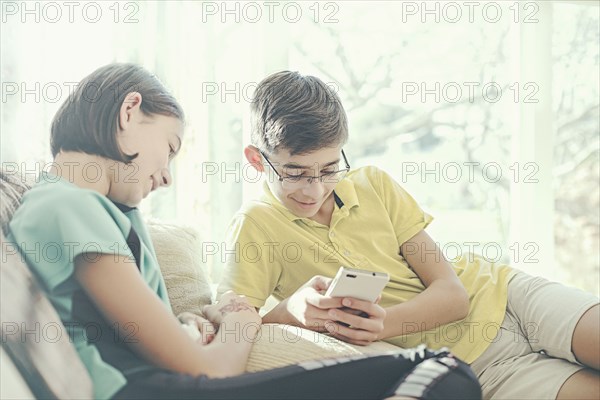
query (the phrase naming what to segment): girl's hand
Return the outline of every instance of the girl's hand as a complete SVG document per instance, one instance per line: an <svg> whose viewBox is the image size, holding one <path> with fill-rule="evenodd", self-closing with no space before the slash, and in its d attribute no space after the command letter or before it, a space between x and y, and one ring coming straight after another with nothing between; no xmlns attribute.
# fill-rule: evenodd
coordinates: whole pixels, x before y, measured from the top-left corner
<svg viewBox="0 0 600 400"><path fill-rule="evenodd" d="M207 344L211 342L214 338L216 333L216 328L211 322L204 318L194 314L190 312L183 312L177 316L180 322L184 325L184 329L190 329L192 332L188 332L193 338L197 338L197 341L203 344Z"/></svg>
<svg viewBox="0 0 600 400"><path fill-rule="evenodd" d="M245 296L236 294L232 291L226 291L221 297L220 301L216 304L208 305L203 308L203 312L206 316L213 324L220 325L227 316L236 316L261 324L261 319L256 310L248 301Z"/></svg>

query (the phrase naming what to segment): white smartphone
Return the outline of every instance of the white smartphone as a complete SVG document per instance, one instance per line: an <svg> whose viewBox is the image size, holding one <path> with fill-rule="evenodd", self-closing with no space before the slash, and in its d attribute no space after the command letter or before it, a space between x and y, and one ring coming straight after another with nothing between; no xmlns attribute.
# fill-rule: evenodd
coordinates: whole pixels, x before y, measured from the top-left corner
<svg viewBox="0 0 600 400"><path fill-rule="evenodd" d="M375 301L390 279L389 274L381 272L376 272L345 267L341 266L324 296L337 297L350 297L371 302Z"/></svg>

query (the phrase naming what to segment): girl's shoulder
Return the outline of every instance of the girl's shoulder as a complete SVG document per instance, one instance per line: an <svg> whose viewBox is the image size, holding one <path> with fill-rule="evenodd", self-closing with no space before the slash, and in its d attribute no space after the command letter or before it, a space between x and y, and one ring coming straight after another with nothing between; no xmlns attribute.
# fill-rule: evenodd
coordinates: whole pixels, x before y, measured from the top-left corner
<svg viewBox="0 0 600 400"><path fill-rule="evenodd" d="M73 212L84 212L88 217L92 217L94 212L102 208L111 213L119 210L107 197L93 190L82 188L60 177L43 173L33 187L22 196L21 208L27 208L29 209L38 208L52 214L52 210L67 209Z"/></svg>
<svg viewBox="0 0 600 400"><path fill-rule="evenodd" d="M34 223L40 226L48 226L58 227L62 225L67 225L75 221L84 221L91 226L116 225L126 232L130 226L130 220L107 197L93 190L82 188L62 178L52 175L42 174L37 182L23 196L20 205L17 209L10 223L11 227L23 223L30 225Z"/></svg>
<svg viewBox="0 0 600 400"><path fill-rule="evenodd" d="M72 272L73 261L78 254L87 253L119 254L131 258L132 254L127 245L127 237L131 230L131 222L108 198L95 191L81 188L67 181L59 180L41 180L23 195L22 201L9 223L9 240L17 245L24 252L33 251L32 265L48 274L47 282L53 287L61 282Z"/></svg>

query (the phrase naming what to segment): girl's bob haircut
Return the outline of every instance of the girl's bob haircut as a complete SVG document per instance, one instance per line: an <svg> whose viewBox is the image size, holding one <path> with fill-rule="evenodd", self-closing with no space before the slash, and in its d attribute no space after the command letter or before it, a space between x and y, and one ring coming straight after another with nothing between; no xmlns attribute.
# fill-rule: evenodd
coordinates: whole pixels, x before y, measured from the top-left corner
<svg viewBox="0 0 600 400"><path fill-rule="evenodd" d="M130 155L124 154L118 145L117 136L120 108L129 93L138 92L142 95L141 111L148 116L156 114L174 117L184 122L184 113L177 101L165 88L156 77L140 66L133 64L118 64L114 63L101 67L83 79L62 105L54 117L51 128L51 150L54 158L61 151L76 151L99 156L129 164L138 154Z"/></svg>

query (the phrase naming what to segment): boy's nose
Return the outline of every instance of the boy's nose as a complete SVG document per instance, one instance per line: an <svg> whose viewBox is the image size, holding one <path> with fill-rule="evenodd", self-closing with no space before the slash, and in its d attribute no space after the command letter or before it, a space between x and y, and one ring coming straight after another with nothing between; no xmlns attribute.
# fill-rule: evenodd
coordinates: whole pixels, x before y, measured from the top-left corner
<svg viewBox="0 0 600 400"><path fill-rule="evenodd" d="M316 199L320 198L323 194L325 190L323 183L318 179L313 179L312 182L303 187L302 192L306 196L311 198Z"/></svg>

